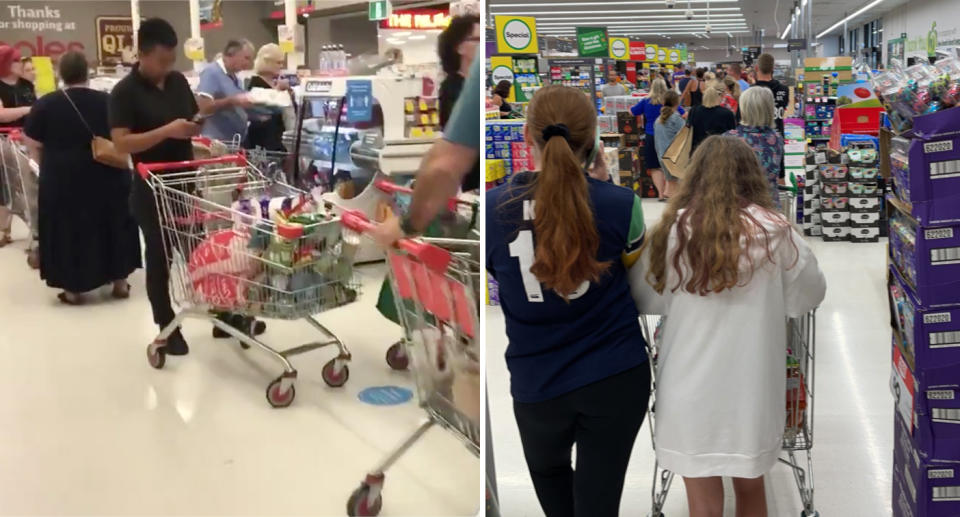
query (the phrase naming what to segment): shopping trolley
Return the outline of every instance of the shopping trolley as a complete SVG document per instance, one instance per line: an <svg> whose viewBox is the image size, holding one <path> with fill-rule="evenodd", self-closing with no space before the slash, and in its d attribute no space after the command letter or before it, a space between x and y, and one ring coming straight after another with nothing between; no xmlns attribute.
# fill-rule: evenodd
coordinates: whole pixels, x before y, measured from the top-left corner
<svg viewBox="0 0 960 517"><path fill-rule="evenodd" d="M39 165L29 157L23 142L23 135L18 128L0 128L0 178L0 187L3 191L0 196L12 213L22 219L31 232L31 241L27 251L30 255L28 262L33 269L39 267L35 257L39 244L39 213L38 204L39 182Z"/></svg>
<svg viewBox="0 0 960 517"><path fill-rule="evenodd" d="M477 202L452 197L448 202L446 210L432 222L424 232L427 243L436 238L452 238L478 241L480 237L477 226L479 207ZM409 211L413 192L411 188L398 185L385 180L377 180L374 185L384 197L384 203L378 209L376 219L381 222L391 217L401 217ZM388 347L385 357L387 363L393 370L404 370L408 368L409 360L406 349L407 345L404 338ZM396 306L393 299L393 291L385 286L378 301L378 308L385 317L400 325L399 316L394 313Z"/></svg>
<svg viewBox="0 0 960 517"><path fill-rule="evenodd" d="M288 360L291 356L332 345L338 348L338 355L324 365L321 378L331 387L340 387L348 380L351 355L344 343L312 316L356 300L361 287L353 275L353 258L357 245L344 239L341 226L330 205L318 205L310 195L281 182L272 181L248 164L243 155L229 155L217 158L169 163L139 164L137 170L153 189L170 268L172 298L183 308L146 349L150 365L159 369L165 364L164 341L187 318L205 319L240 341L243 348L258 347L280 363L284 372L267 386L266 399L274 407L287 407L294 401L297 372ZM325 337L321 340L279 352L252 336L255 316L287 320L304 319ZM227 312L245 316L251 327L242 331L217 318L214 312Z"/></svg>
<svg viewBox="0 0 960 517"><path fill-rule="evenodd" d="M455 434L475 456L480 457L480 379L478 329L479 241L439 239L430 243L404 239L388 254L389 274L402 327L410 344L411 360L420 404L428 415L421 425L368 474L347 501L347 513L351 516L377 516L382 506L382 492L386 471L436 423ZM354 232L363 233L373 226L361 212L350 211L341 215L344 226Z"/></svg>
<svg viewBox="0 0 960 517"><path fill-rule="evenodd" d="M787 375L785 425L782 440L782 450L786 456L778 460L792 470L803 506L800 517L820 517L814 506L814 482L812 456L814 420L815 328L815 310L800 318L787 318L786 323L787 345L786 363ZM656 384L657 365L660 342L660 330L667 317L657 318L641 315L641 324L647 343L647 351L652 374L651 394L648 411L648 419L652 444L655 450ZM661 466L655 459L653 484L651 489L652 503L650 517L663 517L663 508L675 475ZM805 455L805 465L798 460L798 453Z"/></svg>

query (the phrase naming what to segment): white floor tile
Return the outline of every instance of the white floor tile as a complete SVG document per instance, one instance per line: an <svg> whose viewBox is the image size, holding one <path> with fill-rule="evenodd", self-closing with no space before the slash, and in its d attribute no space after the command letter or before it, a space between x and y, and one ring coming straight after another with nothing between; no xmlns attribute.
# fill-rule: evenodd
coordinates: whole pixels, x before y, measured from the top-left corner
<svg viewBox="0 0 960 517"><path fill-rule="evenodd" d="M357 400L359 390L384 384L414 388L411 374L391 372L383 360L386 347L399 338L399 328L378 315L374 306L384 271L382 266L363 267L365 295L356 303L320 315L319 320L341 336L354 353L350 379L343 389L328 388L319 377L322 365L334 355L331 348L292 358L300 374L294 406L278 410L269 407L263 394L268 383L281 372L279 366L254 350L242 351L233 340L212 340L208 324L188 321L183 330L192 350L187 358L171 358L162 372L149 367L144 350L155 334L141 270L133 276L131 300L69 307L58 304L55 290L47 288L25 264L25 230L17 222L14 245L0 250L0 371L5 393L0 399L0 513L14 515L98 514L103 515L345 515L346 499L368 471L424 417L415 401L396 407L374 407ZM435 516L474 515L481 504L482 478L479 462L450 434L434 428L387 473L382 515ZM318 336L304 323L270 322L263 341L285 347L313 340Z"/></svg>
<svg viewBox="0 0 960 517"><path fill-rule="evenodd" d="M890 515L893 426L893 400L888 387L890 368L890 334L885 285L885 240L877 244L827 243L811 237L810 242L827 277L828 295L818 312L813 463L816 508L824 515L876 516ZM498 307L487 308L486 358L494 447L503 515L513 517L542 516L527 472L513 415L504 355L506 344L503 316ZM631 459L620 515L645 516L650 508L654 458L648 425L643 425ZM802 507L791 471L779 464L767 478L770 516L798 516ZM670 491L664 513L670 517L688 515L681 480ZM660 216L665 204L645 200L643 205L649 228ZM728 496L726 515L734 516L733 499Z"/></svg>

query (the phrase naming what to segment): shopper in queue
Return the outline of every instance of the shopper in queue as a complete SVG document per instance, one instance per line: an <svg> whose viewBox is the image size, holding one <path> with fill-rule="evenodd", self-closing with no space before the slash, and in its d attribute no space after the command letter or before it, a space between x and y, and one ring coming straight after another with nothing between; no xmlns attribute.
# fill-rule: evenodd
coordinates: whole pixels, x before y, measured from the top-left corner
<svg viewBox="0 0 960 517"><path fill-rule="evenodd" d="M23 77L22 62L20 52L11 46L0 45L0 128L19 128L23 126L27 115L36 100L36 94L32 83ZM7 190L8 176L18 174L18 171L6 170L3 164L0 164L0 248L11 243L12 213L8 205L10 201L10 194Z"/></svg>
<svg viewBox="0 0 960 517"><path fill-rule="evenodd" d="M607 83L601 88L601 94L603 98L629 95L630 89L625 82L621 80L619 73L615 69L611 69L608 73Z"/></svg>
<svg viewBox="0 0 960 517"><path fill-rule="evenodd" d="M674 90L668 90L664 97L664 104L654 126L655 147L658 159L661 163L664 154L676 136L684 126L685 122L679 112L679 107L680 96ZM669 199L677 185L678 178L672 176L667 168L662 168L665 180L665 191L664 196Z"/></svg>
<svg viewBox="0 0 960 517"><path fill-rule="evenodd" d="M644 128L644 162L646 170L651 177L658 192L660 201L666 201L666 187L665 178L658 159L655 142L655 123L660 115L665 96L668 90L667 86L662 77L658 77L653 80L649 95L631 108L631 113L636 116ZM678 107L677 111L683 116L684 112L682 107Z"/></svg>
<svg viewBox="0 0 960 517"><path fill-rule="evenodd" d="M766 88L749 88L741 97L740 109L741 121L737 128L728 133L740 138L754 150L767 179L773 202L775 206L780 207L778 186L782 181L783 175L782 162L784 155L784 138L776 131L775 120L775 106L772 92Z"/></svg>
<svg viewBox="0 0 960 517"><path fill-rule="evenodd" d="M206 137L227 142L242 141L246 135L248 119L247 110L252 104L237 74L252 68L254 47L248 40L230 40L226 45L220 57L200 71L200 81L197 90L197 101L200 113L207 117L203 124L201 134Z"/></svg>
<svg viewBox="0 0 960 517"><path fill-rule="evenodd" d="M784 420L786 318L804 316L823 300L827 283L807 242L773 206L767 181L751 147L732 136L711 136L700 145L691 160L686 178L644 246L644 261L649 260L648 270L631 270L631 287L641 313L667 315L661 331L657 378L655 436L657 460L663 468L684 477L690 516L722 516L724 492L722 477L733 477L737 516L767 516L763 476L776 464L781 451Z"/></svg>
<svg viewBox="0 0 960 517"><path fill-rule="evenodd" d="M695 107L702 104L703 94L705 87L704 79L705 69L701 67L696 70L695 78L688 82L681 94L681 105L689 107Z"/></svg>
<svg viewBox="0 0 960 517"><path fill-rule="evenodd" d="M783 120L790 103L790 91L789 87L781 83L773 77L775 61L773 56L765 53L760 55L757 60L755 87L763 87L768 89L772 92L774 100L775 110L776 127L781 136L784 136L784 124Z"/></svg>
<svg viewBox="0 0 960 517"><path fill-rule="evenodd" d="M650 388L651 377L637 311L631 300L626 270L635 263L645 233L640 199L630 190L588 177L584 172L596 140L596 109L579 89L555 85L539 89L528 108L524 137L534 150L537 171L516 172L507 184L488 191L485 199L486 269L498 282L509 342L506 355L515 415L525 457L539 502L546 517L616 517L619 513L622 489L632 447L645 415ZM576 466L572 466L572 447L576 446Z"/></svg>
<svg viewBox="0 0 960 517"><path fill-rule="evenodd" d="M692 129L692 142L691 155L701 142L709 136L721 134L736 128L736 119L734 113L721 105L726 89L722 82L714 80L706 84L702 105L696 107L691 110L687 118L687 123Z"/></svg>
<svg viewBox="0 0 960 517"><path fill-rule="evenodd" d="M465 81L475 57L480 41L480 18L476 15L454 16L447 27L440 35L438 39L438 52L441 67L446 75L440 86L438 95L440 127L445 127L451 115L453 108L463 89Z"/></svg>
<svg viewBox="0 0 960 517"><path fill-rule="evenodd" d="M129 298L128 276L141 265L139 231L129 209L131 178L129 171L108 166L94 160L90 146L93 136L109 138L108 94L87 88L88 64L82 52L72 51L61 56L59 70L65 89L44 96L34 105L27 119L24 131L33 154L40 166L39 204L40 274L48 286L62 290L58 297L63 304L78 305L85 302L84 294L107 284L112 286L111 297L119 299Z"/></svg>
<svg viewBox="0 0 960 517"><path fill-rule="evenodd" d="M509 96L513 86L511 82L507 80L501 80L493 87L492 94L492 101L493 105L498 106L501 116L506 116L512 114L512 107L506 100Z"/></svg>
<svg viewBox="0 0 960 517"><path fill-rule="evenodd" d="M739 83L730 76L727 76L722 80L725 90L721 105L736 114L738 113L739 103L739 99L742 93Z"/></svg>
<svg viewBox="0 0 960 517"><path fill-rule="evenodd" d="M244 148L251 149L259 148L269 151L285 151L282 140L283 134L286 128L283 113L279 112L262 113L254 112L249 115L250 120L244 141ZM285 66L286 58L281 48L275 43L264 44L258 51L254 64L255 75L249 81L248 89L261 88L290 92L290 85L288 80L280 78L280 73Z"/></svg>
<svg viewBox="0 0 960 517"><path fill-rule="evenodd" d="M745 90L751 86L743 77L743 72L742 67L740 63L731 63L726 66L727 77L730 77L737 82L741 90Z"/></svg>

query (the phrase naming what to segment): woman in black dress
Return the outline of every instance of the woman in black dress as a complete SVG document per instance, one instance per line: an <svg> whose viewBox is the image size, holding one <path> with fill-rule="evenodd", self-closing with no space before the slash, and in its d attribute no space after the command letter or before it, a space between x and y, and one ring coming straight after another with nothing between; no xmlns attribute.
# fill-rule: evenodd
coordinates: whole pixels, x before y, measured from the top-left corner
<svg viewBox="0 0 960 517"><path fill-rule="evenodd" d="M33 106L24 129L40 165L39 210L41 276L50 287L62 289L58 297L63 303L74 305L84 303L83 293L112 283L112 297L123 299L129 296L128 276L141 265L138 228L130 212L128 201L132 177L130 171L106 166L93 160L90 143L94 134L109 139L108 94L87 88L88 64L82 53L70 51L60 59L60 73L66 88L43 97Z"/></svg>
<svg viewBox="0 0 960 517"><path fill-rule="evenodd" d="M278 112L265 113L251 112L250 122L244 147L248 149L260 148L269 151L285 151L282 141L283 133L285 129L283 114ZM262 46L259 50L255 59L254 70L257 75L253 76L249 81L248 90L255 88L273 88L283 91L289 90L289 82L284 79L279 79L279 74L285 64L285 57L279 45L271 43Z"/></svg>

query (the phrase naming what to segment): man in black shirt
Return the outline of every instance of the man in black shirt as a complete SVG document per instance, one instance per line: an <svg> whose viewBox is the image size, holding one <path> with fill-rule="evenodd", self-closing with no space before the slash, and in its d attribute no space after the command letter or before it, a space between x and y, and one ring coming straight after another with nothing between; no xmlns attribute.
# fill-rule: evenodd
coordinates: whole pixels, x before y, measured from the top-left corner
<svg viewBox="0 0 960 517"><path fill-rule="evenodd" d="M110 98L109 116L112 140L119 151L130 153L134 163L172 162L194 159L191 138L199 133L202 126L192 121L199 110L196 100L185 77L173 69L176 59L177 37L173 28L165 20L154 18L143 22L138 33L139 59L133 70L113 88ZM171 256L164 240L154 194L147 182L135 173L131 194L131 208L144 236L146 262L147 292L153 312L154 321L163 329L175 319L169 295L169 265ZM188 347L178 327L166 339L163 353L170 355L184 355L188 353ZM257 334L262 333L266 326L258 322ZM219 337L227 334L215 328L214 335Z"/></svg>
<svg viewBox="0 0 960 517"><path fill-rule="evenodd" d="M786 111L789 105L789 88L773 78L774 66L774 56L765 53L760 55L757 60L756 82L753 86L761 86L769 89L773 92L775 107L775 117L777 129L782 137L784 134L784 119Z"/></svg>

